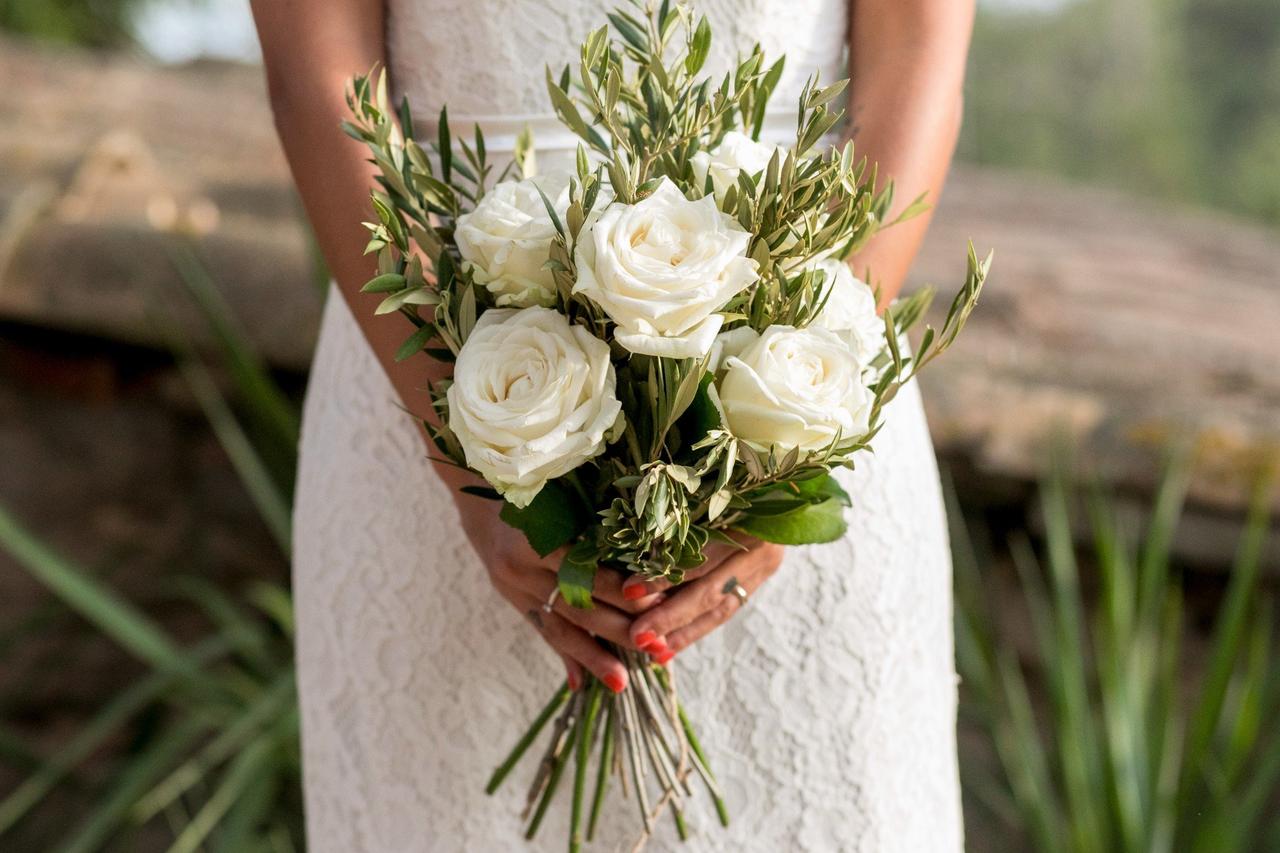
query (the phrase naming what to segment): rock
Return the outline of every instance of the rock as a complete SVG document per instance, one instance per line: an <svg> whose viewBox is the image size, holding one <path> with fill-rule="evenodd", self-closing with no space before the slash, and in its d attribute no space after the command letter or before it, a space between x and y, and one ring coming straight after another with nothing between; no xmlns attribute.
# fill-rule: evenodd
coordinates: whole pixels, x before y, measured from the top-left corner
<svg viewBox="0 0 1280 853"><path fill-rule="evenodd" d="M1105 191L986 169L956 167L913 278L941 285L935 322L962 274L965 241L998 253L983 301L954 350L925 374L926 401L939 452L984 476L1026 482L1042 471L1048 442L1057 431L1068 434L1104 481L1150 492L1165 447L1181 435L1206 451L1191 490L1193 501L1213 511L1239 512L1259 468L1280 458L1280 243L1274 231L1208 213L1178 210ZM153 346L165 345L155 306L170 305L162 320L196 343L209 339L206 325L184 300L171 298L178 278L171 256L174 246L198 242L199 254L257 347L276 366L304 371L314 344L320 301L310 247L271 122L259 68L221 63L162 69L127 58L45 51L5 42L0 62L0 160L10 165L0 179L0 317Z"/></svg>

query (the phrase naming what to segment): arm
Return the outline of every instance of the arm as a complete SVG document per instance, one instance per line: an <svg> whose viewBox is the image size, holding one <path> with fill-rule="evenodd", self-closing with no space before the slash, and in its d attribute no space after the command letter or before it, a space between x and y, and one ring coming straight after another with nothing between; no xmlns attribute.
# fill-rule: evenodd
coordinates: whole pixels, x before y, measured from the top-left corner
<svg viewBox="0 0 1280 853"><path fill-rule="evenodd" d="M364 146L339 132L339 122L349 115L344 96L348 78L385 63L384 0L251 0L262 49L269 94L277 129L308 217L314 229L323 256L355 318L404 405L416 414L426 414L424 387L433 363L423 355L397 364L392 355L409 331L399 315L373 315L380 296L358 292L372 274L372 260L362 254L369 235L360 223L372 217L369 194L375 172Z"/></svg>
<svg viewBox="0 0 1280 853"><path fill-rule="evenodd" d="M890 220L923 191L936 206L954 150L961 122L964 71L974 14L974 0L850 0L850 110L857 154L879 164L879 174L895 180L895 198ZM882 291L882 307L898 294L923 239L931 217L931 211L879 233L851 262L856 273L870 269Z"/></svg>
<svg viewBox="0 0 1280 853"><path fill-rule="evenodd" d="M961 88L973 13L973 0L852 0L850 41L851 63L851 105L858 153L879 164L880 173L896 180L896 200L890 219L924 190L935 202L944 180L957 139L961 112ZM665 593L668 598L636 619L632 626L633 637L650 632L665 638L671 654L692 644L728 620L740 605L724 585L733 577L751 594L778 570L783 556L783 547L748 540L746 550L723 559L720 552L703 567L688 574L689 581L672 592L664 581L629 581L623 588L637 594ZM882 304L887 304L898 292L926 231L929 217L926 213L877 235L860 254L850 260L856 272L870 267L882 288Z"/></svg>
<svg viewBox="0 0 1280 853"><path fill-rule="evenodd" d="M372 276L374 261L362 254L369 235L360 223L372 216L369 194L376 173L363 146L340 132L339 122L349 115L344 96L348 78L385 62L384 0L252 0L276 126L308 217L338 287L404 405L416 414L426 414L426 382L444 375L443 366L421 353L397 364L393 354L412 329L399 314L373 315L381 295L360 293L361 286ZM570 683L577 686L586 668L616 691L624 688L626 676L621 663L592 639L593 634L632 647L629 614L649 604L623 597L620 576L610 572L599 573L595 595L601 603L591 611L577 611L558 599L553 612L543 613L542 606L555 586L559 554L541 560L528 546L522 534L498 519L498 503L458 493L459 486L480 481L457 468L439 463L435 469L454 492L463 525L499 594L535 625L544 639L563 658Z"/></svg>

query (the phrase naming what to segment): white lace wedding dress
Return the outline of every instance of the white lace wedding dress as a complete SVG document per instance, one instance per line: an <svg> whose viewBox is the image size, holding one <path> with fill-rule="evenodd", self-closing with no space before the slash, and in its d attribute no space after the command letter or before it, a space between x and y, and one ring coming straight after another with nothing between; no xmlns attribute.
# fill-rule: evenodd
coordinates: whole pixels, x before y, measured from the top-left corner
<svg viewBox="0 0 1280 853"><path fill-rule="evenodd" d="M516 611L495 594L458 524L453 503L425 460L425 441L394 402L394 394L337 292L328 301L306 406L295 522L295 579L308 838L313 853L562 849L570 799L563 790L534 844L523 842L520 815L533 757L495 797L483 795L484 781L563 677L563 667ZM844 480L855 501L847 537L831 545L789 549L785 565L729 623L675 659L680 691L727 796L733 824L722 830L704 796L691 811L693 837L680 848L668 819L660 822L651 850L957 853L962 846L954 729L956 690L952 651L949 554L935 461L917 390L910 386L892 405L875 447ZM482 121L491 152L504 148L525 123L533 124L542 163L570 143L548 118L542 68L572 61L580 37L603 21L610 0L389 0L389 49L394 86L408 95L422 124L447 101L456 130ZM734 52L759 40L770 55L788 54L772 126L782 141L795 125L785 116L807 75L818 69L827 82L841 77L846 28L844 0L704 0L696 4L714 23L713 68L726 69ZM631 849L636 810L614 787L594 850Z"/></svg>

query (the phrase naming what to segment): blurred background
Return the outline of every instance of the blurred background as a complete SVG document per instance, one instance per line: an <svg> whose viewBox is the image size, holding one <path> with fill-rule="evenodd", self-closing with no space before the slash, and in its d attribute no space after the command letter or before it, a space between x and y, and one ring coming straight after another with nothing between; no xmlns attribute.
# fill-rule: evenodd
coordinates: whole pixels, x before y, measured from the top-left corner
<svg viewBox="0 0 1280 853"><path fill-rule="evenodd" d="M995 272L965 337L926 377L926 403L948 486L956 564L962 758L971 851L1280 851L1280 682L1274 622L1280 547L1270 518L1280 499L1267 477L1280 455L1280 6L1272 0L990 0L979 5L959 159L913 281L955 287L964 240L997 250ZM245 0L0 0L0 850L295 850L303 847L288 592L289 515L298 415L325 282L274 136Z"/></svg>

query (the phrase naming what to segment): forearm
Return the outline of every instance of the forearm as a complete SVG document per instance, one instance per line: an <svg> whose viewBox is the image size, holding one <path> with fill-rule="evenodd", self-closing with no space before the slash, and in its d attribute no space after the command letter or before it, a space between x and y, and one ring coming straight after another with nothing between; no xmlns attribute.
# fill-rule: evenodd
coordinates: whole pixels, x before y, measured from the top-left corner
<svg viewBox="0 0 1280 853"><path fill-rule="evenodd" d="M895 184L895 198L889 221L923 192L931 204L937 203L954 151L961 123L963 78L973 15L973 0L852 0L850 21L850 113L857 154L878 164L881 180L892 178ZM926 233L931 211L880 233L852 261L856 274L869 270L882 293L881 305L885 305L898 294Z"/></svg>
<svg viewBox="0 0 1280 853"><path fill-rule="evenodd" d="M400 314L374 316L380 295L360 293L360 288L374 273L372 257L362 254L370 235L361 223L373 217L369 196L375 172L364 146L340 132L339 123L349 116L344 95L348 79L385 63L382 4L379 0L332 0L321 7L302 0L257 0L253 5L263 46L268 86L277 129L308 218L332 276L405 407L416 415L427 415L428 401L425 386L436 366L423 354L398 364L392 355L412 329Z"/></svg>
<svg viewBox="0 0 1280 853"><path fill-rule="evenodd" d="M271 102L279 136L319 247L342 295L405 408L419 417L431 414L426 384L443 376L444 366L421 353L397 363L393 355L412 329L399 313L376 316L374 311L382 296L360 293L360 288L375 273L372 258L363 254L370 235L361 223L373 217L369 196L376 174L364 146L340 132L340 122L348 116L344 90L352 75L366 73L376 65L385 66L383 0L325 0L324 4L303 0L255 0L252 4L262 46ZM479 480L462 469L441 463L436 470L453 489Z"/></svg>

